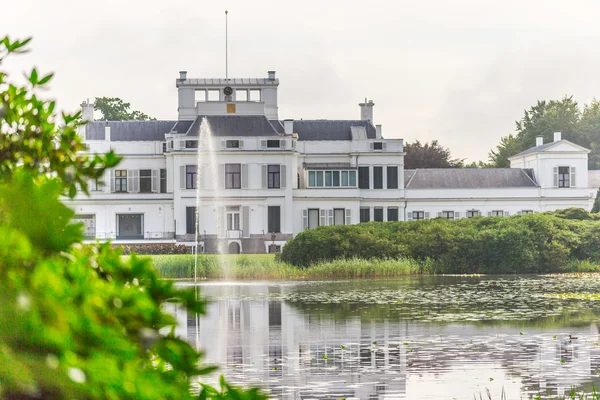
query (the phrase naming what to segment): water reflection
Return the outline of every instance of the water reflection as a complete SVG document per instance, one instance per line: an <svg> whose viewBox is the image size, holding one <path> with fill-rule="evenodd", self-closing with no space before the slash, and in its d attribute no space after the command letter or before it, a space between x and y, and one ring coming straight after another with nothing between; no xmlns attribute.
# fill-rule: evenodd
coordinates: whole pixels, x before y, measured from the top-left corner
<svg viewBox="0 0 600 400"><path fill-rule="evenodd" d="M261 386L275 398L290 399L375 399L416 398L423 399L472 398L489 390L493 398L500 398L503 389L508 398L527 398L534 394L553 396L566 394L571 386L600 387L600 350L596 323L599 313L592 302L547 298L549 290L588 292L600 289L600 281L591 278L575 279L533 278L505 278L478 280L451 279L430 281L414 280L329 283L254 283L205 284L201 286L202 294L211 298L207 315L199 319L175 309L180 324L177 333L204 350L206 362L221 365L221 371L232 381L240 384ZM447 303L451 292L468 304L458 307ZM497 314L482 298L506 312ZM568 334L579 336L577 340L566 340ZM442 321L437 315L451 315Z"/></svg>

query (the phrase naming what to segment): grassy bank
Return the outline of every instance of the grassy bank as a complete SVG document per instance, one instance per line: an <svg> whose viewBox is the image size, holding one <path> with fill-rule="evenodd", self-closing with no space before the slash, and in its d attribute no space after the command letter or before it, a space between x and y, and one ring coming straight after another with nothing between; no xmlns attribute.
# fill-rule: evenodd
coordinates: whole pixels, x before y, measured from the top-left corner
<svg viewBox="0 0 600 400"><path fill-rule="evenodd" d="M286 263L276 261L273 255L264 255L229 255L223 256L223 266L218 255L199 255L197 273L198 279L244 279L248 280L265 279L336 279L398 277L430 272L428 263L405 259L395 260L364 260L358 259L340 260L323 263L319 263L307 268L301 269ZM169 279L194 279L194 255L150 255L145 257L151 258L161 277Z"/></svg>

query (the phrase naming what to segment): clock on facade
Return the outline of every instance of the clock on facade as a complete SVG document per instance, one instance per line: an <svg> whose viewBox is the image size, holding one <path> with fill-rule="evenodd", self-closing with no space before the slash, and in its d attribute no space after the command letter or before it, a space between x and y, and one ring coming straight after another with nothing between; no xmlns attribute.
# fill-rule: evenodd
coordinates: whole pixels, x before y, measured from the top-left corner
<svg viewBox="0 0 600 400"><path fill-rule="evenodd" d="M226 87L225 87L223 91L226 96L228 96L232 95L233 91L234 90L230 87L228 86Z"/></svg>

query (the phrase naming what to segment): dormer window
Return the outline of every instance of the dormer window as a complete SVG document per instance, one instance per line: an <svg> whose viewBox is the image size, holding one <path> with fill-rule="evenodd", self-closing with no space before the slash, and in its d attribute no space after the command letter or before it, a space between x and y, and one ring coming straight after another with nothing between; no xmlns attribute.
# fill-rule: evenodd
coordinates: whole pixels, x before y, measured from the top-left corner
<svg viewBox="0 0 600 400"><path fill-rule="evenodd" d="M240 141L238 140L227 140L226 143L226 148L231 149L236 149L240 148Z"/></svg>
<svg viewBox="0 0 600 400"><path fill-rule="evenodd" d="M188 149L194 149L198 148L198 141L196 140L186 140L185 143L185 148Z"/></svg>
<svg viewBox="0 0 600 400"><path fill-rule="evenodd" d="M267 148L279 148L280 146L280 140L267 140Z"/></svg>

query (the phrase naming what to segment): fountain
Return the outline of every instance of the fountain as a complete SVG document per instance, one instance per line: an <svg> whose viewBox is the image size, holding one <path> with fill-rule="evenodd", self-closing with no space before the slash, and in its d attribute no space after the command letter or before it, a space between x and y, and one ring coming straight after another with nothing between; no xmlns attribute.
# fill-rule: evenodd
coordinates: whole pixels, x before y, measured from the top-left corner
<svg viewBox="0 0 600 400"><path fill-rule="evenodd" d="M209 197L201 198L201 185L204 185L204 190L210 191L212 195L212 203L215 209L215 213L217 217L216 225L217 247L217 252L219 256L219 263L227 279L229 272L225 256L227 252L227 242L218 239L218 233L222 231L223 220L219 219L218 209L223 206L219 184L219 180L224 178L219 176L218 167L214 144L213 135L207 118L203 117L198 134L197 164L196 185L196 204L195 227L194 276L194 282L197 283L198 249L200 226L200 212L203 200L207 202L211 200ZM208 171L209 180L211 187L207 187L205 183L200 181L202 175L203 179ZM208 170L201 174L200 170L208 166ZM206 247L206 234L205 236L205 249Z"/></svg>

